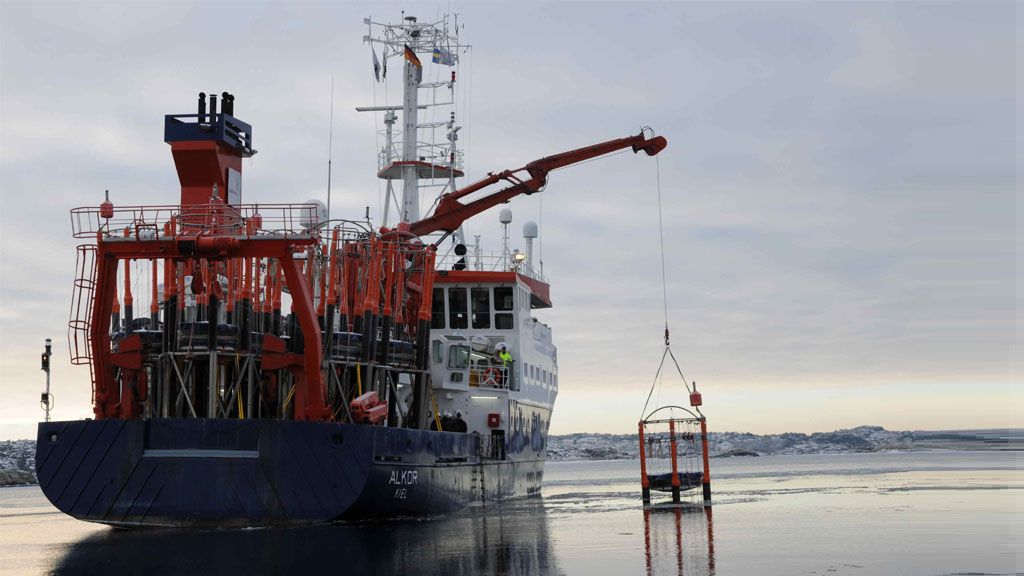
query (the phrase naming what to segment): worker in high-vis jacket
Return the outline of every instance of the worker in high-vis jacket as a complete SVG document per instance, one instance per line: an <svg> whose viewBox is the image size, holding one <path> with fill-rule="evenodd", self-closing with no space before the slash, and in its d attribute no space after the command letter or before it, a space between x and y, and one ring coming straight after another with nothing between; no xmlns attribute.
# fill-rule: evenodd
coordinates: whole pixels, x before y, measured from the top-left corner
<svg viewBox="0 0 1024 576"><path fill-rule="evenodd" d="M507 347L503 342L498 345L498 357L501 362L502 367L500 375L502 380L499 384L503 387L507 387L508 379L508 373L510 366L512 363L512 357Z"/></svg>

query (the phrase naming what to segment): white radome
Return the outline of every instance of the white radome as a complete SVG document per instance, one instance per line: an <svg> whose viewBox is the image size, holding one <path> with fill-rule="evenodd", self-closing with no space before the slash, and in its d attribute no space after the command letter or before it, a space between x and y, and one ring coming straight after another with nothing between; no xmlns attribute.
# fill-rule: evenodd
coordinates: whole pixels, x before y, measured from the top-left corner
<svg viewBox="0 0 1024 576"><path fill-rule="evenodd" d="M327 208L325 204L320 200L310 199L305 202L306 205L316 205L315 214L316 222L312 221L312 214L305 210L302 217L301 226L304 228L309 229L314 227L321 228L325 225L328 219Z"/></svg>
<svg viewBox="0 0 1024 576"><path fill-rule="evenodd" d="M512 222L512 212L510 208L503 208L500 212L499 217L499 221L503 224L508 224Z"/></svg>
<svg viewBox="0 0 1024 576"><path fill-rule="evenodd" d="M523 238L537 238L539 235L539 228L537 223L533 221L527 221L523 226Z"/></svg>

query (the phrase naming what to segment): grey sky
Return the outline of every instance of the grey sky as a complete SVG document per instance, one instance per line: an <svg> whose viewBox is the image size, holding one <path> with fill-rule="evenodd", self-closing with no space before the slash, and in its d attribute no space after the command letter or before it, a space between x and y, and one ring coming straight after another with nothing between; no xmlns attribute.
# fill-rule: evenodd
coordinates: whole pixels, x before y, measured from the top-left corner
<svg viewBox="0 0 1024 576"><path fill-rule="evenodd" d="M871 422L899 429L1021 425L1017 339L1018 99L1019 11L1013 3L756 3L452 4L474 49L460 69L469 180L548 154L633 132L648 124L671 142L660 158L673 348L704 393L713 427L756 431L819 430ZM56 418L88 417L88 372L66 365L65 323L75 256L66 210L99 203L106 187L119 205L176 202L179 190L168 148L162 141L162 114L190 112L197 91L233 91L238 116L253 124L257 157L244 167L246 201L300 201L325 195L330 76L335 75L334 215L361 215L363 205L378 209L373 118L353 112L353 106L384 102L383 87L374 85L362 18L397 19L402 8L427 20L448 4L377 5L309 3L0 3L0 389L0 437L32 435L42 380L36 355L45 336L55 338ZM552 431L631 431L661 353L662 312L654 159L621 155L554 174L543 198L543 257L556 305L541 318L553 326L559 349L561 389ZM517 233L526 219L540 219L540 197L513 201ZM486 213L469 226L493 245L500 236L495 213ZM660 399L682 399L675 381L665 380Z"/></svg>

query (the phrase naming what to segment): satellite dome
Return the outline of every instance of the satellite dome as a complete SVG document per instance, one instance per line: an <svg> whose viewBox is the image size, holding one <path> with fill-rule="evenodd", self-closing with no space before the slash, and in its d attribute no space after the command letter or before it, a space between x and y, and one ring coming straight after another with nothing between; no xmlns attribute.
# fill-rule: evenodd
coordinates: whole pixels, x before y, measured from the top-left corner
<svg viewBox="0 0 1024 576"><path fill-rule="evenodd" d="M303 204L308 205L315 205L315 210L303 211L301 219L301 226L306 229L323 227L328 219L327 208L325 204L320 200L310 199Z"/></svg>
<svg viewBox="0 0 1024 576"><path fill-rule="evenodd" d="M502 224L507 224L511 223L512 219L512 213L511 209L507 208L503 208L500 212L499 219Z"/></svg>
<svg viewBox="0 0 1024 576"><path fill-rule="evenodd" d="M539 235L539 229L537 223L533 221L527 221L523 226L523 238L537 238Z"/></svg>

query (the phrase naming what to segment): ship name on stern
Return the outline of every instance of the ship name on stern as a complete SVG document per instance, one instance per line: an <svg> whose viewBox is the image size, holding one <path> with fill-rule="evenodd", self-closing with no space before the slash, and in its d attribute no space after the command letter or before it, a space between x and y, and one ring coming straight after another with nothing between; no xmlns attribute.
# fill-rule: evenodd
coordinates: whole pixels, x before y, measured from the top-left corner
<svg viewBox="0 0 1024 576"><path fill-rule="evenodd" d="M403 500L407 498L408 490L405 486L412 486L417 484L417 470L408 470L398 471L396 470L391 472L388 484L390 485L399 486L395 491L393 498Z"/></svg>

